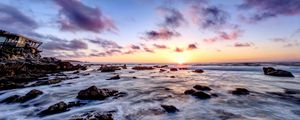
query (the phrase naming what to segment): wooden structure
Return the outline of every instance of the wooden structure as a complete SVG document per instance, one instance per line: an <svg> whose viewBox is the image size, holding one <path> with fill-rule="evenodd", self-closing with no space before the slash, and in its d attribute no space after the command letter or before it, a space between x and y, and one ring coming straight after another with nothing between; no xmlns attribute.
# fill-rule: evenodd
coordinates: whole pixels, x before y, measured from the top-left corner
<svg viewBox="0 0 300 120"><path fill-rule="evenodd" d="M1 46L0 48L4 46L10 46L18 48L28 47L37 49L42 43L42 42L31 39L21 35L15 34L1 30L0 31L0 46Z"/></svg>

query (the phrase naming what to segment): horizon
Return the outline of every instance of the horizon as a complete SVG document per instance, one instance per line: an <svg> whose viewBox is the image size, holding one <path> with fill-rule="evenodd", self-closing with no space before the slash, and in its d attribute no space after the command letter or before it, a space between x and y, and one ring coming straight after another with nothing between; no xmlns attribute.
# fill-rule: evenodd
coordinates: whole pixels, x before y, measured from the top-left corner
<svg viewBox="0 0 300 120"><path fill-rule="evenodd" d="M12 0L2 0L0 3L0 29L22 35L43 42L40 48L44 57L55 57L65 60L75 60L91 62L122 63L160 63L175 64L228 63L255 62L300 62L300 6L300 1L296 0L230 0L226 1L212 0L189 0L185 1L175 0L155 0L151 1L145 0L118 0L114 1L104 0L99 1L91 0L70 0L66 1L60 0L49 0L45 1L31 0L24 0L20 1Z"/></svg>

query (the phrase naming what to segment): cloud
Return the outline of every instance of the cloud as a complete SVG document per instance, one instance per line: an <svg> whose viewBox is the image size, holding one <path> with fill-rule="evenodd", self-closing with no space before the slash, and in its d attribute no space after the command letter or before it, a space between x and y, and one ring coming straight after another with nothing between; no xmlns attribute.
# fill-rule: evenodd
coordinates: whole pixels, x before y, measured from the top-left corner
<svg viewBox="0 0 300 120"><path fill-rule="evenodd" d="M180 48L176 47L177 48L173 51L178 52L184 52L184 50Z"/></svg>
<svg viewBox="0 0 300 120"><path fill-rule="evenodd" d="M164 20L162 24L162 25L166 27L177 28L181 26L182 24L186 23L186 21L181 13L177 10L173 8L161 7L156 8L158 9L158 11L164 15Z"/></svg>
<svg viewBox="0 0 300 120"><path fill-rule="evenodd" d="M117 49L112 49L110 50L105 51L101 52L98 52L90 54L90 56L95 57L102 57L111 56L119 54L122 54L122 51Z"/></svg>
<svg viewBox="0 0 300 120"><path fill-rule="evenodd" d="M140 50L141 48L137 45L131 45L130 48L134 50Z"/></svg>
<svg viewBox="0 0 300 120"><path fill-rule="evenodd" d="M236 26L236 27L233 28L233 29L226 31L221 31L217 32L217 35L213 37L209 38L206 38L202 41L209 43L213 43L219 41L227 41L236 40L242 35L244 31L240 29L240 28Z"/></svg>
<svg viewBox="0 0 300 120"><path fill-rule="evenodd" d="M197 45L195 44L189 44L188 46L188 50L192 50L197 49Z"/></svg>
<svg viewBox="0 0 300 120"><path fill-rule="evenodd" d="M158 30L159 31L153 30L149 31L145 33L145 34L142 38L142 39L149 40L168 40L174 37L179 37L180 35L180 33L171 30L166 28L162 28Z"/></svg>
<svg viewBox="0 0 300 120"><path fill-rule="evenodd" d="M93 8L83 4L81 1L77 0L55 0L56 4L61 7L60 11L59 12L59 18L58 22L61 26L61 30L68 31L89 31L99 33L99 32L108 31L113 31L117 30L117 28L112 20L107 17L103 15L99 8Z"/></svg>
<svg viewBox="0 0 300 120"><path fill-rule="evenodd" d="M249 22L256 22L264 20L270 18L280 16L289 16L300 15L300 1L298 0L244 0L242 4L237 7L241 10L247 10L252 9L256 10L249 16L251 17L246 17L242 16L242 19L246 20Z"/></svg>
<svg viewBox="0 0 300 120"><path fill-rule="evenodd" d="M193 23L197 25L201 28L206 29L217 29L222 28L225 24L226 26L229 16L229 14L225 11L221 9L216 6L211 6L200 4L198 4L194 3L190 5L189 10L189 15L191 16Z"/></svg>
<svg viewBox="0 0 300 120"><path fill-rule="evenodd" d="M33 31L34 30L39 27L38 23L33 19L26 15L16 8L8 5L2 4L0 2L0 24L1 28L0 29L6 30L10 32L19 33L29 33Z"/></svg>
<svg viewBox="0 0 300 120"><path fill-rule="evenodd" d="M252 43L236 43L235 42L234 47L251 47L255 45Z"/></svg>
<svg viewBox="0 0 300 120"><path fill-rule="evenodd" d="M96 44L102 47L103 48L113 48L120 49L123 47L119 45L115 42L110 40L100 39L102 38L98 38L94 39L85 39L92 43Z"/></svg>
<svg viewBox="0 0 300 120"><path fill-rule="evenodd" d="M155 53L155 51L147 47L144 47L144 51L147 52L151 53Z"/></svg>
<svg viewBox="0 0 300 120"><path fill-rule="evenodd" d="M84 42L79 40L72 40L67 42L65 41L53 41L46 43L42 46L43 49L48 50L60 50L71 51L83 49L88 49L88 45Z"/></svg>
<svg viewBox="0 0 300 120"><path fill-rule="evenodd" d="M166 49L169 48L165 45L153 44L154 47L158 49Z"/></svg>
<svg viewBox="0 0 300 120"><path fill-rule="evenodd" d="M273 42L287 42L287 39L283 38L275 38L271 39Z"/></svg>

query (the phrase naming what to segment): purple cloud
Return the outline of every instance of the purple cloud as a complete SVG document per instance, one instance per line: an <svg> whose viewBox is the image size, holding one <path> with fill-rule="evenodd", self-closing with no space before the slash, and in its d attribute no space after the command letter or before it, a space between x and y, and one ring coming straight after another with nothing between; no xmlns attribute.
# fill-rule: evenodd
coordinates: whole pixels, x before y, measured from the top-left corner
<svg viewBox="0 0 300 120"><path fill-rule="evenodd" d="M88 45L86 43L79 40L72 40L67 42L63 41L53 41L46 43L42 46L43 49L50 50L60 50L71 51L83 49L88 49Z"/></svg>
<svg viewBox="0 0 300 120"><path fill-rule="evenodd" d="M287 16L300 15L300 1L298 0L244 0L244 1L240 6L239 4L239 9L244 10L255 9L254 13L249 17L246 17L242 16L243 21L244 20L246 20L249 22L255 22L282 15L283 16Z"/></svg>
<svg viewBox="0 0 300 120"><path fill-rule="evenodd" d="M142 39L149 40L168 40L174 37L179 37L180 35L181 34L175 31L172 31L166 28L163 28L157 31L154 30L146 32L144 37L142 37Z"/></svg>
<svg viewBox="0 0 300 120"><path fill-rule="evenodd" d="M2 4L0 2L0 23L1 29L16 33L29 33L33 31L34 30L39 27L37 22L28 16L26 15L16 8L8 5Z"/></svg>
<svg viewBox="0 0 300 120"><path fill-rule="evenodd" d="M181 26L182 24L186 22L186 21L181 13L177 10L173 8L161 7L159 7L158 10L160 12L164 15L164 20L162 25L166 27L176 28Z"/></svg>
<svg viewBox="0 0 300 120"><path fill-rule="evenodd" d="M214 37L204 39L203 41L209 43L213 43L219 41L225 41L236 40L242 35L244 31L242 30L238 27L234 27L234 28L230 30L232 31L222 31L218 32L216 36Z"/></svg>
<svg viewBox="0 0 300 120"><path fill-rule="evenodd" d="M252 43L236 43L235 42L234 47L251 47L255 45Z"/></svg>
<svg viewBox="0 0 300 120"><path fill-rule="evenodd" d="M113 41L112 41L99 38L95 38L97 39L86 39L90 42L96 44L102 47L103 48L111 48L120 49L123 47L119 45L115 42Z"/></svg>
<svg viewBox="0 0 300 120"><path fill-rule="evenodd" d="M154 47L158 49L166 49L169 48L165 45L153 44Z"/></svg>
<svg viewBox="0 0 300 120"><path fill-rule="evenodd" d="M117 28L112 20L103 15L99 8L93 8L83 4L83 3L78 0L55 0L55 3L61 7L60 11L59 12L59 18L58 22L61 26L61 30L70 31L82 31L82 30L94 32L113 31L117 30Z"/></svg>
<svg viewBox="0 0 300 120"><path fill-rule="evenodd" d="M130 48L134 50L140 50L141 48L137 45L131 45Z"/></svg>
<svg viewBox="0 0 300 120"><path fill-rule="evenodd" d="M180 48L176 47L177 48L173 51L178 52L180 53L185 51L184 50Z"/></svg>
<svg viewBox="0 0 300 120"><path fill-rule="evenodd" d="M196 44L189 44L188 46L188 50L193 50L198 48Z"/></svg>

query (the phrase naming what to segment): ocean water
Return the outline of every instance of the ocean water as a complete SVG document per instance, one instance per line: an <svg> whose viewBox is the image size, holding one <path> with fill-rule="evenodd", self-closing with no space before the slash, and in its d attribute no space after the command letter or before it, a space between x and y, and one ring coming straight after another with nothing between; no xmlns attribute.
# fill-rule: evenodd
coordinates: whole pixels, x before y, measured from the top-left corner
<svg viewBox="0 0 300 120"><path fill-rule="evenodd" d="M84 76L68 72L64 72L67 76L72 77L80 76L78 78L64 81L60 83L51 85L32 87L2 91L0 91L0 101L12 95L23 95L33 89L38 89L45 93L34 99L23 103L6 104L0 103L0 119L16 120L35 119L54 120L69 119L88 112L111 112L116 120L221 120L225 119L238 120L242 119L249 120L300 120L300 93L294 94L287 97L271 93L284 93L284 89L291 89L300 91L300 66L290 66L278 65L274 67L277 68L290 71L295 75L295 78L274 77L264 75L262 71L262 66L237 66L207 65L203 66L199 65L187 65L188 70L182 70L171 72L160 73L159 69L143 71L136 71L131 69L131 66L124 70L117 71L113 73L102 73L96 70L99 66L90 66L87 71L81 71L81 73L90 73L90 75ZM109 98L102 101L92 100L80 100L76 99L78 92L93 85L102 88L109 88L117 90L121 92L127 92L126 96L115 99ZM71 101L80 101L88 104L78 107L72 107L69 111L43 117L38 117L37 113L60 101L70 102ZM212 90L207 93L216 93L219 96L204 100L198 99L192 96L182 94L185 90L190 89L197 84L209 86ZM249 95L243 96L236 96L231 94L230 91L238 87L245 88L251 91ZM162 112L161 104L175 105L179 110L177 113L166 113ZM117 80L105 80L117 74L121 75L121 79ZM201 74L190 72L194 69L202 68L205 72ZM175 78L170 78L170 76L175 76ZM134 80L132 77L138 77Z"/></svg>

